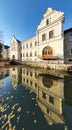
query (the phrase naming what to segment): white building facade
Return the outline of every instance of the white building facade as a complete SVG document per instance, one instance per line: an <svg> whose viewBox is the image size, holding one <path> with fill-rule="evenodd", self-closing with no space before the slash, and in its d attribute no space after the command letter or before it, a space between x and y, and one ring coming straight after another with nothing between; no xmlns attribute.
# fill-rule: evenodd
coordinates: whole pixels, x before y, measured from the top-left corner
<svg viewBox="0 0 72 130"><path fill-rule="evenodd" d="M14 37L16 36L13 36L13 37L10 44L9 53L10 51L9 55L10 59L14 59L18 60L34 62L40 62L47 59L48 63L66 63L64 64L72 63L72 33L72 29L67 29L70 31L64 31L63 27L64 23L64 13L51 8L48 8L44 14L42 19L40 23L37 28L36 33L36 35L22 42L21 42ZM69 38L66 38L70 35L70 41L68 40ZM70 51L70 55L69 53Z"/></svg>
<svg viewBox="0 0 72 130"><path fill-rule="evenodd" d="M40 23L40 25L38 25L38 27L36 31L36 36L33 37L23 42L22 43L22 61L40 61L45 59L46 60L56 60L56 59L60 60L64 60L64 49L63 51L64 46L64 42L63 27L64 17L64 13L60 11L55 10L51 8L48 8L43 16L43 18Z"/></svg>
<svg viewBox="0 0 72 130"><path fill-rule="evenodd" d="M35 36L23 42L22 43L22 61L36 61L37 60L38 50L38 46L37 37Z"/></svg>

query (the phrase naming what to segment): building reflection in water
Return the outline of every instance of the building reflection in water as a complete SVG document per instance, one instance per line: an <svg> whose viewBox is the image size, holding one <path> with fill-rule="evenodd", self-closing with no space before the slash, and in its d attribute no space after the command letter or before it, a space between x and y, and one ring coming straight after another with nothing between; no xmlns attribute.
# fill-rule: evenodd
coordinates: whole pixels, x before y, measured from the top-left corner
<svg viewBox="0 0 72 130"><path fill-rule="evenodd" d="M38 88L38 75L35 70L31 71L33 70L29 70L26 68L22 68L22 84L27 87L35 93L37 94Z"/></svg>
<svg viewBox="0 0 72 130"><path fill-rule="evenodd" d="M62 107L63 102L64 98L64 80L65 79L54 76L52 76L48 74L47 75L43 74L40 74L35 71L36 70L31 71L33 70L29 70L26 68L22 68L22 84L27 87L27 88L31 90L37 95L36 98L38 105L44 114L44 116L46 119L48 123L48 124L52 125L58 123L63 124L65 123L64 120L63 112Z"/></svg>
<svg viewBox="0 0 72 130"><path fill-rule="evenodd" d="M72 83L70 78L70 76L68 80L68 76L61 76L61 77L54 75L48 74L44 74L40 72L35 70L35 69L24 68L20 69L22 68L17 68L13 67L15 68L10 68L10 75L14 91L15 89L16 91L18 84L20 84L21 82L22 85L36 94L36 100L38 104L38 105L43 113L44 113L44 117L50 126L51 125L56 124L60 124L64 125L65 128L63 129L68 130L68 127L66 126L66 122L65 118L66 119L65 115L67 111L65 111L63 106L64 102L66 102L70 104L68 105L72 105L72 101L69 102L70 98L71 100L72 98L69 94L70 93L72 89L71 90L72 86L71 88ZM69 99L68 97L69 95Z"/></svg>
<svg viewBox="0 0 72 130"><path fill-rule="evenodd" d="M21 68L13 67L14 68L10 68L10 76L13 87L14 90L16 90L18 86L22 81L22 69Z"/></svg>
<svg viewBox="0 0 72 130"><path fill-rule="evenodd" d="M46 74L48 75L42 75L44 74L38 76L40 77L38 78L39 82L39 86L38 90L37 99L38 104L43 112L44 112L44 116L48 122L48 124L52 125L57 123L64 124L64 119L63 114L62 105L64 98L64 81L61 77L61 79L58 77L53 76Z"/></svg>

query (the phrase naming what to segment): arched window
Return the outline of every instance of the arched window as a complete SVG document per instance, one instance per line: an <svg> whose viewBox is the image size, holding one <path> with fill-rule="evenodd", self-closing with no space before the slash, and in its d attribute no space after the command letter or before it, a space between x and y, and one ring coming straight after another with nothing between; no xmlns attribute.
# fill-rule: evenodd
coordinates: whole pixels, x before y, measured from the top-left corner
<svg viewBox="0 0 72 130"><path fill-rule="evenodd" d="M49 46L47 46L43 49L42 54L43 59L47 59L53 56L53 51L51 47Z"/></svg>
<svg viewBox="0 0 72 130"><path fill-rule="evenodd" d="M49 23L49 19L46 20L46 25L50 24Z"/></svg>
<svg viewBox="0 0 72 130"><path fill-rule="evenodd" d="M46 46L43 50L42 55L52 55L53 53L52 48L48 46Z"/></svg>

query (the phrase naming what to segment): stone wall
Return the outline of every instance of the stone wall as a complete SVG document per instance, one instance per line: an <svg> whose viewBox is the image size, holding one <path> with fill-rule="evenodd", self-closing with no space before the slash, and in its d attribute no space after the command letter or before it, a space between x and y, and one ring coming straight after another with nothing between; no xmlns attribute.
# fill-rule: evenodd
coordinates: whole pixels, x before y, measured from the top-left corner
<svg viewBox="0 0 72 130"><path fill-rule="evenodd" d="M51 70L49 69L53 70L64 71L72 71L72 65L68 64L58 63L60 64L52 64L51 62L51 64L47 62L42 61L44 62L32 62L28 61L30 62L23 62L24 65L27 65L32 67L36 67L45 68Z"/></svg>

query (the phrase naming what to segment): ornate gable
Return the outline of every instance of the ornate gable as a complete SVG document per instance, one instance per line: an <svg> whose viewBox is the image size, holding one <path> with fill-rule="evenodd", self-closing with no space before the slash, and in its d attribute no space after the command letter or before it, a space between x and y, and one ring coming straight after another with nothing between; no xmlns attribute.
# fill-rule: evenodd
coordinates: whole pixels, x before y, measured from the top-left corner
<svg viewBox="0 0 72 130"><path fill-rule="evenodd" d="M37 31L43 29L44 28L49 26L47 25L51 25L54 24L54 23L59 21L60 20L64 20L64 13L60 11L54 10L56 9L48 8L45 13L44 12L43 18L38 26Z"/></svg>

